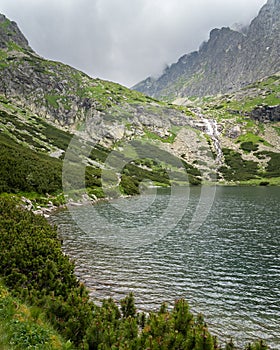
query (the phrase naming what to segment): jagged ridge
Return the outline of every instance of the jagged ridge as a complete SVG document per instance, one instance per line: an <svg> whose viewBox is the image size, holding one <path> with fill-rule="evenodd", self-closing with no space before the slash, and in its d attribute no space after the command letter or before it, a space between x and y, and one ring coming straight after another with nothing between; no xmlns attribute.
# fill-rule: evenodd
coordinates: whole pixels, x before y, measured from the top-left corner
<svg viewBox="0 0 280 350"><path fill-rule="evenodd" d="M199 51L182 56L178 61L165 70L163 74L157 79L150 77L134 86L133 89L154 97L172 100L179 97L190 96L202 96L228 92L237 90L248 84L275 73L280 70L280 0L269 0L260 11L258 15L251 23L245 32L239 32L228 28L214 29L211 31L209 40L201 45Z"/></svg>

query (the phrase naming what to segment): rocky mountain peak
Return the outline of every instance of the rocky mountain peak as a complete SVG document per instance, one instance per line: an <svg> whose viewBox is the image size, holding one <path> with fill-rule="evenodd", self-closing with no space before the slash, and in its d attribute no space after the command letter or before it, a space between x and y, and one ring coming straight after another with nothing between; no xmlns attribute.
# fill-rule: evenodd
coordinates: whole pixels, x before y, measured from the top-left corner
<svg viewBox="0 0 280 350"><path fill-rule="evenodd" d="M236 51L238 52L238 48L242 43L244 39L244 35L243 34L228 27L222 27L221 29L215 28L210 32L210 36L208 42L201 46L199 50L199 55L202 56L209 52L210 55L212 51L217 52L222 54L226 53L232 53Z"/></svg>
<svg viewBox="0 0 280 350"><path fill-rule="evenodd" d="M27 40L22 33L15 22L11 21L2 14L0 14L0 48L3 49L10 48L15 44L19 46L24 49L31 51L32 49L30 48Z"/></svg>
<svg viewBox="0 0 280 350"><path fill-rule="evenodd" d="M199 51L192 54L187 54L181 57L178 62L173 64L157 79L147 79L132 87L136 90L156 98L166 98L170 100L188 96L196 96L215 95L221 93L226 93L238 90L248 84L280 71L280 0L268 0L266 4L260 10L258 15L251 23L248 27L242 27L242 30L236 30L225 27L220 29L216 28L210 32L209 40L201 45Z"/></svg>
<svg viewBox="0 0 280 350"><path fill-rule="evenodd" d="M250 26L249 31L254 33L255 35L255 30L263 30L267 31L268 34L273 31L277 29L279 30L280 28L280 0L268 0L268 1L261 9L258 15L252 22Z"/></svg>
<svg viewBox="0 0 280 350"><path fill-rule="evenodd" d="M230 27L224 27L220 28L214 28L210 33L210 41L213 40L219 39L223 37L225 37L232 34L234 32L235 32L234 30L229 28Z"/></svg>

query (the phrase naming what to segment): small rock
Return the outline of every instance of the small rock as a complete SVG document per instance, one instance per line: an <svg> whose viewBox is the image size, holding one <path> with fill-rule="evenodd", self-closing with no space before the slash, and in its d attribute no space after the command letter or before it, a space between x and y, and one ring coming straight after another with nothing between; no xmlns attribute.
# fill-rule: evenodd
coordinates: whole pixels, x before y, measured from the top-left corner
<svg viewBox="0 0 280 350"><path fill-rule="evenodd" d="M239 127L238 125L233 127L227 131L227 136L231 138L236 138L240 136L241 134L241 130L240 125Z"/></svg>

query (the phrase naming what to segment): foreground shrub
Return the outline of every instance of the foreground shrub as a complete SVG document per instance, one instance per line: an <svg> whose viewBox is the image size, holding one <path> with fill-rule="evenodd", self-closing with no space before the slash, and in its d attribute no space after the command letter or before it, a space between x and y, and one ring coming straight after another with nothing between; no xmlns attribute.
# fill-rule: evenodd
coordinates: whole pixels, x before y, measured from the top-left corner
<svg viewBox="0 0 280 350"><path fill-rule="evenodd" d="M26 301L43 308L51 321L64 336L78 345L84 337L86 330L92 319L93 304L89 302L88 294L83 285L80 284L74 274L74 266L64 254L61 249L61 243L57 236L57 231L42 217L22 209L19 204L12 200L2 198L0 205L0 273L5 284L12 290L14 295L22 297Z"/></svg>

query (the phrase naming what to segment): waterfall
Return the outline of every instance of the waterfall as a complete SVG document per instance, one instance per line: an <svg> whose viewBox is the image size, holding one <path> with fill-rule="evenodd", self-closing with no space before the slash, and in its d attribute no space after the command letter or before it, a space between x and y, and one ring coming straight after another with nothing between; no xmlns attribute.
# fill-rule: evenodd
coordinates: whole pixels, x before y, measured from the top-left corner
<svg viewBox="0 0 280 350"><path fill-rule="evenodd" d="M214 147L216 154L217 155L215 161L219 164L221 164L223 155L222 150L220 144L219 135L220 133L218 129L218 125L216 121L216 120L207 118L201 113L200 109L195 109L195 111L196 115L200 118L203 124L203 128L205 133L210 136L213 142Z"/></svg>
<svg viewBox="0 0 280 350"><path fill-rule="evenodd" d="M206 134L210 136L213 142L216 153L217 154L216 161L219 165L221 162L223 154L220 146L219 133L216 120L204 118L203 116L202 120L205 124L206 130Z"/></svg>

